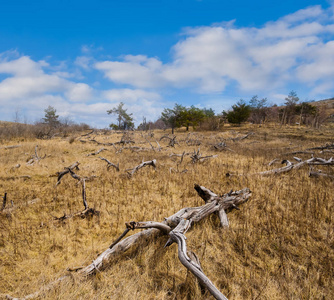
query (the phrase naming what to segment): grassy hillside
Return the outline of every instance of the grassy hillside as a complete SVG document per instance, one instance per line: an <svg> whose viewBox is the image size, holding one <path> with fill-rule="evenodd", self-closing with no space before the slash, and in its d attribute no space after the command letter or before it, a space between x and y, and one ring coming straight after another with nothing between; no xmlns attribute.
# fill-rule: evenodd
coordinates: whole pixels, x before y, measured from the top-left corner
<svg viewBox="0 0 334 300"><path fill-rule="evenodd" d="M105 143L121 141L122 133L99 133L86 137L55 138L50 140L32 140L4 142L0 146L0 195L7 193L7 206L0 214L0 294L22 297L36 291L69 272L65 270L88 265L123 232L127 221L161 221L184 207L199 206L205 204L193 188L195 183L206 187L219 194L248 187L253 192L250 201L228 214L230 225L228 229L221 228L217 216L213 215L195 226L187 235L188 248L196 253L205 273L221 292L230 299L334 299L334 226L333 179L322 177L317 178L309 177L309 166L281 174L262 176L256 173L281 167L280 161L284 159L294 161L293 156L297 156L304 160L311 157L311 153L293 154L291 153L334 142L334 129L277 128L226 128L220 132L193 133L189 136L186 132L176 132L178 144L174 148L168 147L168 138L160 141L162 151L157 151L157 142L167 132L155 132L153 137L148 133L131 132L131 138L135 143L127 146L146 148L137 152L133 148L120 151L121 145L112 146L100 145L90 139ZM148 241L113 259L108 268L89 278L82 278L75 272L70 272L72 276L39 295L41 299L206 299L213 297L207 292L202 293L196 279L178 260L176 244L164 249L168 236L161 236ZM81 186L68 174L63 177L60 185L56 186L57 178L55 174L77 161L81 162L77 175L95 178L86 182L87 201L90 206L101 212L99 216L88 218L71 218L61 221L54 218L83 210ZM170 157L172 153L194 152L199 141L202 155L219 155L200 163L193 164L188 154L177 167L180 157ZM141 169L130 179L124 171L152 158L157 160L157 169L148 167ZM334 155L331 151L312 150L314 156L327 159ZM334 175L333 166L314 166L315 170L321 169L323 173ZM120 171L106 168L107 164L99 156L119 165ZM224 141L229 149L215 152L213 145ZM36 144L39 161L31 165L26 164L35 153ZM108 149L96 155L88 155L102 148ZM244 139L238 139L251 131L255 133ZM267 165L277 157L277 164ZM9 145L21 145L13 149Z"/></svg>

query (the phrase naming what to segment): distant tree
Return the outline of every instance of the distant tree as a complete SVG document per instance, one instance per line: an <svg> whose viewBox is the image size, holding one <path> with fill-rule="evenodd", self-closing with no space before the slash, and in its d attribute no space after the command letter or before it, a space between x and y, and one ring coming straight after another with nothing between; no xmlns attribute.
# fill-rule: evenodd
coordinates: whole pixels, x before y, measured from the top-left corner
<svg viewBox="0 0 334 300"><path fill-rule="evenodd" d="M59 127L60 123L59 119L59 115L56 115L56 110L54 107L50 106L43 111L45 112L45 116L43 119L43 123L48 125L52 128L54 128Z"/></svg>
<svg viewBox="0 0 334 300"><path fill-rule="evenodd" d="M250 106L246 104L244 100L241 99L241 100L234 105L232 106L232 110L226 113L227 112L223 112L223 116L225 114L227 119L229 123L236 124L241 124L241 123L246 121L250 115L251 111L251 110Z"/></svg>
<svg viewBox="0 0 334 300"><path fill-rule="evenodd" d="M185 107L181 105L176 103L173 109L167 108L165 108L161 114L161 119L168 127L172 128L172 134L174 134L174 129L177 128L181 127L183 122L184 122L186 108Z"/></svg>
<svg viewBox="0 0 334 300"><path fill-rule="evenodd" d="M267 98L265 98L259 99L257 95L256 95L252 97L249 103L251 108L250 121L257 124L260 124L264 122L266 118L268 110L267 107L267 102L268 102Z"/></svg>
<svg viewBox="0 0 334 300"><path fill-rule="evenodd" d="M299 101L299 97L298 97L296 92L292 90L285 99L286 102L285 103L286 106L291 106L296 105Z"/></svg>
<svg viewBox="0 0 334 300"><path fill-rule="evenodd" d="M190 130L189 129L189 126L193 126L193 128L194 128L200 124L205 118L205 114L203 110L195 107L196 106L192 106L189 108L184 108L181 112L181 118L180 123L181 121L182 125L186 127L186 131Z"/></svg>
<svg viewBox="0 0 334 300"><path fill-rule="evenodd" d="M294 118L295 114L295 107L296 105L299 101L299 97L298 97L296 92L292 90L285 99L285 107L283 110L281 124L284 125L288 123L291 123Z"/></svg>
<svg viewBox="0 0 334 300"><path fill-rule="evenodd" d="M215 117L215 113L213 109L211 108L205 108L204 107L203 112L205 116L205 118L210 118Z"/></svg>
<svg viewBox="0 0 334 300"><path fill-rule="evenodd" d="M313 121L318 115L318 108L315 106L311 105L311 104L306 102L302 102L300 105L296 105L295 108L295 112L298 116L299 114L299 124L307 124L313 123Z"/></svg>
<svg viewBox="0 0 334 300"><path fill-rule="evenodd" d="M127 113L127 109L124 109L124 104L123 102L119 102L121 103L116 107L112 108L112 109L107 111L108 114L113 114L117 116L117 118L118 124L117 124L112 123L108 126L115 130L126 130L133 129L134 127L132 113L130 114Z"/></svg>

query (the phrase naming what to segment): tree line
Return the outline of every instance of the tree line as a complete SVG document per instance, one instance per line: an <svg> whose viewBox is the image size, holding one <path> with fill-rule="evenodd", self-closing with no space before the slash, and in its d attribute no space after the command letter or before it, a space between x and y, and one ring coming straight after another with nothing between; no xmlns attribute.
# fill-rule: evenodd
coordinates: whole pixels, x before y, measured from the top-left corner
<svg viewBox="0 0 334 300"><path fill-rule="evenodd" d="M224 111L217 114L212 108L200 108L193 106L187 107L177 103L171 108L164 108L159 118L155 121L147 121L145 116L136 129L141 130L165 129L169 128L172 129L172 134L176 128L184 127L188 131L191 126L195 130L218 130L227 123L237 126L244 122L249 122L255 124L263 124L271 122L282 125L295 124L305 125L317 128L329 118L328 113L325 109L313 105L309 102L301 102L295 91L291 91L286 98L283 106L271 105L267 98L261 98L255 95L247 102L242 99L235 103L230 110ZM33 125L21 124L18 121L18 113L16 111L15 124L3 124L0 128L0 139L22 136L28 136L40 138L49 138L55 135L60 135L67 136L72 132L78 131L91 128L85 123L76 124L68 118L60 118L55 108L49 105L44 111L44 117ZM133 114L128 112L123 102L120 102L117 106L107 111L107 114L116 116L116 122L109 125L109 128L116 130L134 130L135 126Z"/></svg>
<svg viewBox="0 0 334 300"><path fill-rule="evenodd" d="M199 128L203 130L217 130L226 123L237 125L247 121L256 124L263 124L267 122L275 122L282 125L293 124L302 124L318 128L328 117L325 111L307 102L301 102L295 91L291 91L285 99L284 106L270 105L267 98L259 98L256 94L247 102L241 99L229 110L216 114L212 108L205 108L201 109L194 106L187 107L180 104L176 103L173 108L164 108L159 119L154 122L147 122L145 116L137 129L142 130L171 128L173 133L176 128L185 127L187 132L191 126L195 129ZM116 130L134 130L135 128L132 114L127 113L127 109L124 108L124 103L122 102L116 107L106 112L117 116L117 124L113 123L109 127Z"/></svg>

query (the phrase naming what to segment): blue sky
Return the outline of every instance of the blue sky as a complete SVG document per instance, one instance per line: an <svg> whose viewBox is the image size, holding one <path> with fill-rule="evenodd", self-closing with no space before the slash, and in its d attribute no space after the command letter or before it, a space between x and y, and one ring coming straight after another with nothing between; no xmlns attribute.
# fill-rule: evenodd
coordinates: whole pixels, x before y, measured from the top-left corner
<svg viewBox="0 0 334 300"><path fill-rule="evenodd" d="M0 0L0 120L12 121L17 111L22 121L34 122L42 118L48 105L54 106L61 117L103 128L114 120L105 112L123 101L130 112L134 114L138 125L144 116L149 120L156 120L164 107L171 107L177 102L186 106L211 107L218 113L229 108L241 98L248 100L254 95L267 98L272 103L281 104L290 90L295 90L302 100L330 98L334 96L334 1L313 1L307 0L273 1L175 0L120 1L106 0L85 1L69 0L48 1L44 0L18 1Z"/></svg>

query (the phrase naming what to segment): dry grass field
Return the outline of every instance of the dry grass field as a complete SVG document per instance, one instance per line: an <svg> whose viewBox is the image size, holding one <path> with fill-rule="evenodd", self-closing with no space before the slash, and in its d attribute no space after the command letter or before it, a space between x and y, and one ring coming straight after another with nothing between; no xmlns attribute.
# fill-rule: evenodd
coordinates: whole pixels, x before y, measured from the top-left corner
<svg viewBox="0 0 334 300"><path fill-rule="evenodd" d="M329 177L309 177L310 167L306 165L285 173L264 176L256 173L282 167L280 163L284 158L294 162L294 155L304 160L312 157L310 153L290 154L334 142L334 128L324 128L320 130L298 127L225 127L219 132L200 132L189 134L183 131L176 132L177 145L168 148L168 138L159 142L162 149L158 151L157 142L166 132L154 132L154 138L146 132L134 132L129 134L134 143L126 146L146 148L139 152L137 148L118 151L113 146L99 145L91 139L104 143L121 141L122 133L99 132L83 137L54 138L50 140L23 140L2 141L0 148L0 195L7 193L7 205L0 213L0 296L23 297L37 291L68 273L67 278L40 293L36 299L212 299L211 293L201 291L196 278L179 262L176 245L164 248L168 236L158 236L113 258L108 267L88 278L67 270L88 265L123 232L127 221L161 221L184 207L202 206L204 202L193 189L196 183L220 194L249 187L253 193L248 202L228 214L230 224L229 228L221 228L217 215L212 215L194 226L187 234L187 247L197 254L204 272L221 292L230 299L334 299L334 180ZM56 220L64 214L69 215L83 210L81 185L67 173L56 187L57 173L77 161L81 164L76 174L83 177L97 176L86 182L87 205L100 211L100 215L85 218L74 217L63 220ZM180 158L169 154L198 151L197 141L201 141L200 152L204 155L219 155L193 164L188 154L180 165ZM138 170L130 179L125 170L156 158L157 168L147 167ZM314 157L331 158L334 150L312 150ZM317 165L312 168L334 176L334 167ZM229 149L215 152L213 145L224 141ZM36 145L40 160L30 165L26 164L34 154ZM120 171L110 168L99 156L119 165ZM102 148L108 149L96 155L88 155ZM255 133L244 139L237 139L251 131ZM11 145L22 145L16 148L5 148ZM277 162L272 165L267 165L276 158ZM118 150L123 146L115 145Z"/></svg>

